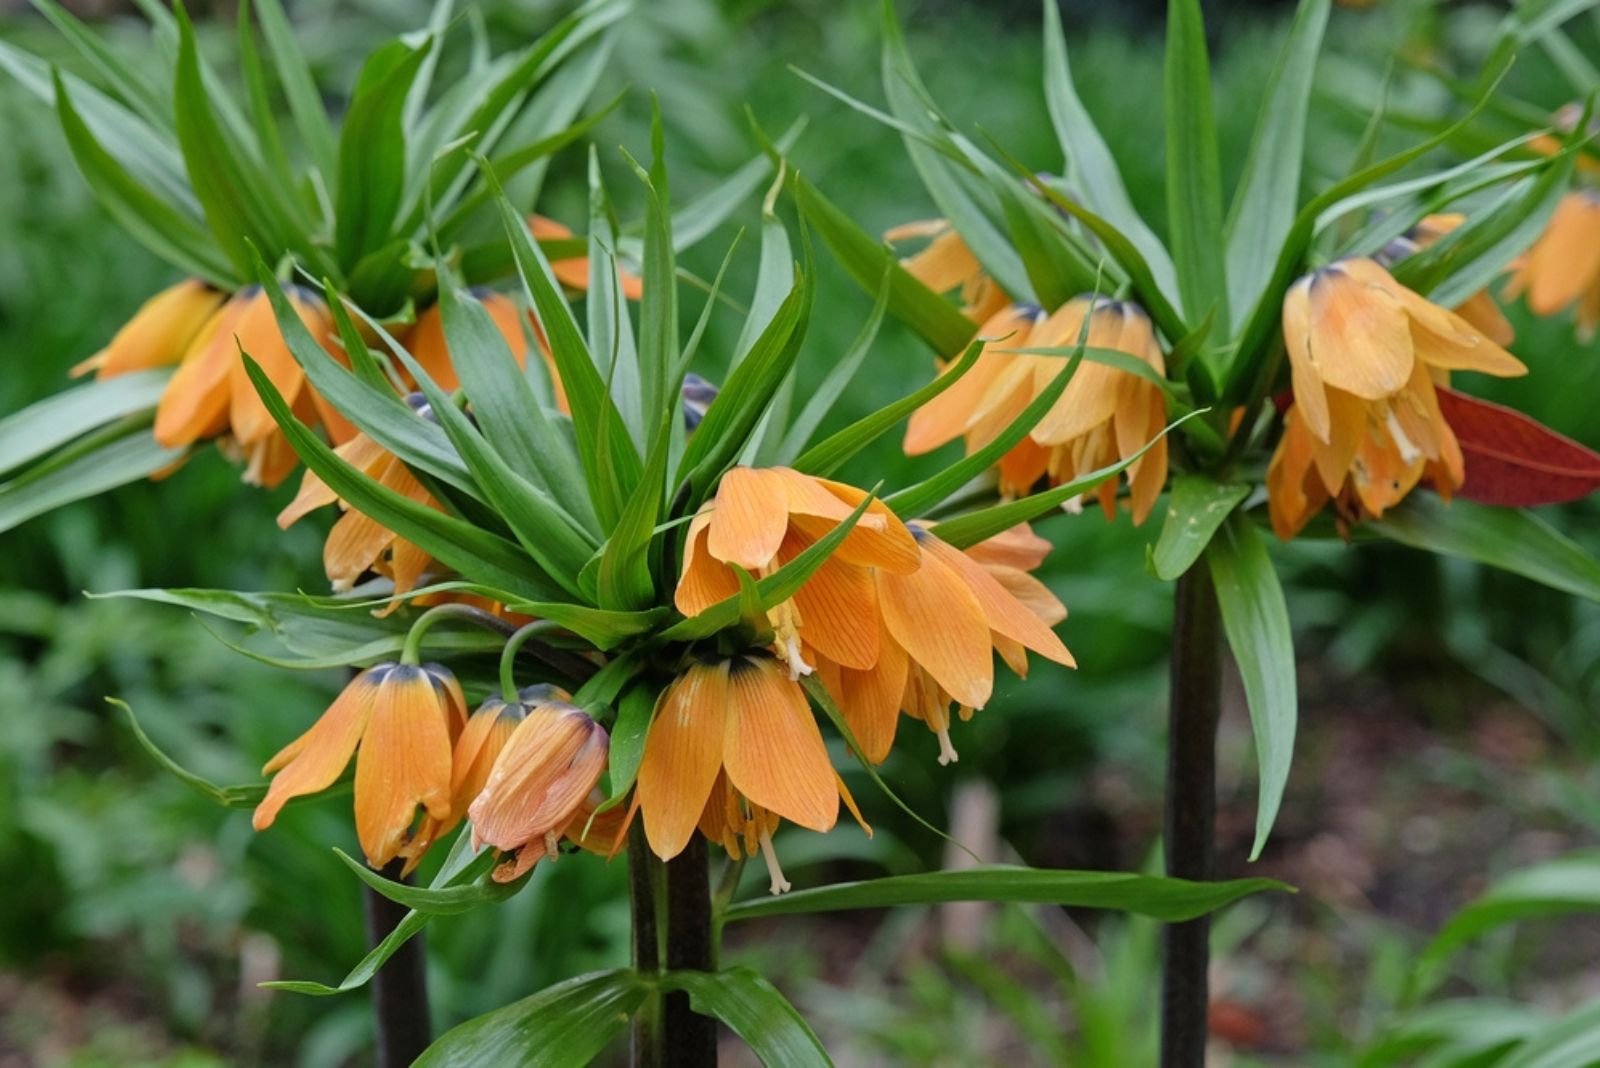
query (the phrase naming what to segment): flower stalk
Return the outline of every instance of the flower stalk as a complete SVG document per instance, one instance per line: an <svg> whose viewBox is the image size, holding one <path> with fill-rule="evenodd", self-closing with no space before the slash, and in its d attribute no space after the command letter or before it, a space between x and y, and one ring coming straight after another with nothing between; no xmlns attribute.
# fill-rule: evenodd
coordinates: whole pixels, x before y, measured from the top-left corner
<svg viewBox="0 0 1600 1068"><path fill-rule="evenodd" d="M407 1068L422 1054L431 1042L429 1003L426 979L426 957L423 936L419 933L401 946L375 972L371 982L376 1034L376 1065L380 1068ZM373 948L381 944L406 916L408 909L368 887L363 887L363 910L367 937ZM397 881L402 880L403 859L397 859L380 873L386 878Z"/></svg>
<svg viewBox="0 0 1600 1068"><path fill-rule="evenodd" d="M1204 559L1194 564L1177 582L1171 649L1167 785L1164 818L1164 845L1167 876L1206 881L1214 877L1215 745L1220 708L1220 619L1216 592ZM1164 928L1160 1060L1161 1068L1198 1068L1205 1064L1208 1020L1209 917L1204 916Z"/></svg>

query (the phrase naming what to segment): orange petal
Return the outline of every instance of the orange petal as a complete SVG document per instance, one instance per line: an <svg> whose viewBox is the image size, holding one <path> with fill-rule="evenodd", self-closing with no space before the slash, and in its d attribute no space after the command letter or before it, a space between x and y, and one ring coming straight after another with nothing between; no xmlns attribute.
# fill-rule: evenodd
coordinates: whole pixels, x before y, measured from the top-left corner
<svg viewBox="0 0 1600 1068"><path fill-rule="evenodd" d="M380 867L399 855L420 804L436 819L448 818L450 808L451 752L446 716L432 682L420 666L396 665L381 681L357 756L354 787L356 831L363 851L372 867Z"/></svg>
<svg viewBox="0 0 1600 1068"><path fill-rule="evenodd" d="M838 687L832 690L843 714L861 749L861 756L872 764L881 763L889 755L896 733L909 664L904 650L886 633L880 633L878 662L867 671L840 669Z"/></svg>
<svg viewBox="0 0 1600 1068"><path fill-rule="evenodd" d="M707 549L715 559L755 572L769 565L777 553L788 525L787 499L782 478L770 470L736 466L723 475L716 493L710 519Z"/></svg>
<svg viewBox="0 0 1600 1068"><path fill-rule="evenodd" d="M1409 317L1391 279L1388 287L1360 279L1368 267L1388 278L1387 272L1368 261L1354 260L1324 268L1313 276L1310 288L1311 341L1309 355L1324 383L1369 400L1386 398L1399 390L1410 376L1414 359Z"/></svg>
<svg viewBox="0 0 1600 1068"><path fill-rule="evenodd" d="M739 583L733 571L710 554L706 546L711 514L708 506L700 511L691 521L686 538L683 568L674 596L674 604L685 616L692 616L739 592Z"/></svg>
<svg viewBox="0 0 1600 1068"><path fill-rule="evenodd" d="M73 368L74 376L95 369L98 378L107 378L130 372L173 364L182 358L199 331L211 318L223 300L223 294L199 279L187 279L152 296L116 333L104 349L94 357Z"/></svg>
<svg viewBox="0 0 1600 1068"><path fill-rule="evenodd" d="M836 554L827 559L806 581L794 595L793 601L800 613L802 638L822 655L843 666L860 669L869 668L876 662L879 653L877 599L873 578L866 569L843 563ZM779 553L779 560L785 564L813 543L808 537L791 533Z"/></svg>
<svg viewBox="0 0 1600 1068"><path fill-rule="evenodd" d="M1028 523L1020 523L1005 531L969 547L964 551L972 558L986 564L1002 564L1025 571L1032 571L1041 566L1053 547L1051 542L1035 534ZM929 529L933 529L932 524L925 524Z"/></svg>
<svg viewBox="0 0 1600 1068"><path fill-rule="evenodd" d="M662 694L648 735L637 781L637 796L645 823L645 833L654 853L667 860L681 852L694 832L723 761L724 724L729 697L729 670L726 662L693 665Z"/></svg>
<svg viewBox="0 0 1600 1068"><path fill-rule="evenodd" d="M305 373L287 347L268 297L258 289L236 327L235 338L238 350L256 362L285 400L292 406L299 396ZM244 445L254 444L278 429L248 374L243 358L236 355L230 370L230 426L235 437ZM291 301L302 322L315 335L325 334L326 314L304 300L291 296Z"/></svg>
<svg viewBox="0 0 1600 1068"><path fill-rule="evenodd" d="M953 699L964 706L979 707L986 703L992 691L993 671L989 625L982 605L962 578L935 555L924 551L922 567L910 575L879 575L880 606L890 635Z"/></svg>
<svg viewBox="0 0 1600 1068"><path fill-rule="evenodd" d="M980 565L958 550L930 534L923 539L923 548L958 574L981 605L990 629L1044 656L1068 666L1076 665L1073 657L1056 634Z"/></svg>
<svg viewBox="0 0 1600 1068"><path fill-rule="evenodd" d="M1328 407L1323 380L1311 355L1311 332L1310 291L1314 276L1308 275L1295 282L1286 293L1282 311L1282 328L1291 367L1293 395L1307 429L1318 438L1327 441L1330 432Z"/></svg>
<svg viewBox="0 0 1600 1068"><path fill-rule="evenodd" d="M503 850L527 847L543 850L543 837L562 829L594 787L604 767L608 742L606 732L590 717L569 703L553 702L537 706L525 716L494 763L487 782L469 809L475 843L486 842Z"/></svg>
<svg viewBox="0 0 1600 1068"><path fill-rule="evenodd" d="M839 798L834 773L823 738L801 689L773 658L746 656L733 660L729 675L728 706L724 728L723 757L730 783L753 803L799 825L818 831L828 831L836 822Z"/></svg>
<svg viewBox="0 0 1600 1068"><path fill-rule="evenodd" d="M154 431L155 440L165 448L181 447L226 429L229 396L228 375L238 356L233 335L240 319L250 305L248 296L240 294L234 296L212 315L196 334L178 369L166 386L158 405Z"/></svg>
<svg viewBox="0 0 1600 1068"><path fill-rule="evenodd" d="M333 784L343 772L367 727L379 686L392 665L382 665L363 672L350 682L312 727L268 761L262 774L274 776L266 796L253 813L253 826L262 831L272 824L283 805L291 798L317 792Z"/></svg>

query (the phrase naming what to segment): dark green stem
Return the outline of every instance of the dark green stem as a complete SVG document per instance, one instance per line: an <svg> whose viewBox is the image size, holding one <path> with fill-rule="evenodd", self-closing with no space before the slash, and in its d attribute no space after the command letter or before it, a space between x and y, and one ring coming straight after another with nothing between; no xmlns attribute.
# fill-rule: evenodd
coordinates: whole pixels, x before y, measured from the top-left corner
<svg viewBox="0 0 1600 1068"><path fill-rule="evenodd" d="M632 965L640 975L654 977L660 970L658 875L660 863L652 854L643 834L635 831L628 840L629 895L632 924ZM635 1014L631 1026L631 1068L660 1068L661 995L653 992Z"/></svg>
<svg viewBox="0 0 1600 1068"><path fill-rule="evenodd" d="M710 972L716 969L708 859L705 839L695 834L683 852L666 864L666 921L665 964L668 971L689 970ZM717 1061L717 1025L714 1019L692 1012L687 994L674 992L664 997L662 1019L662 1068L714 1068Z"/></svg>
<svg viewBox="0 0 1600 1068"><path fill-rule="evenodd" d="M1220 706L1220 623L1215 591L1205 562L1200 560L1178 580L1171 650L1167 787L1164 838L1167 875L1195 880L1208 880L1214 877L1215 745ZM1198 1068L1205 1064L1208 1018L1209 917L1166 926L1163 932L1163 967L1160 1065L1164 1068Z"/></svg>
<svg viewBox="0 0 1600 1068"><path fill-rule="evenodd" d="M419 934L402 945L373 975L371 988L376 1027L376 1062L379 1068L408 1068L430 1044L431 1039L423 937ZM390 934L408 912L407 908L365 886L363 892L366 933L370 943L376 947ZM387 878L399 881L404 861L397 860L380 872Z"/></svg>

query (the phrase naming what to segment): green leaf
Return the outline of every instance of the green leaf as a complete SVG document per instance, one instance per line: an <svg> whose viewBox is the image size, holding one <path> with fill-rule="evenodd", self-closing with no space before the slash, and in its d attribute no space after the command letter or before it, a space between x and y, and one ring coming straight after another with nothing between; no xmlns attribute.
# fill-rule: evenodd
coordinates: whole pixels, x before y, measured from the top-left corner
<svg viewBox="0 0 1600 1068"><path fill-rule="evenodd" d="M663 990L687 992L693 1012L722 1021L748 1044L766 1068L831 1068L833 1063L820 1040L790 1002L768 981L749 967L741 966L716 972L672 971L661 976Z"/></svg>
<svg viewBox="0 0 1600 1068"><path fill-rule="evenodd" d="M484 849L473 855L471 861L461 872L459 878L464 881L447 886L422 888L388 879L336 847L333 852L361 881L380 895L413 911L427 915L456 915L505 900L522 889L532 872L525 873L523 877L508 883L496 883L492 878L494 855L492 850ZM470 839L470 831L464 835Z"/></svg>
<svg viewBox="0 0 1600 1068"><path fill-rule="evenodd" d="M456 1026L433 1043L414 1063L414 1068L482 1068L514 1064L530 1068L569 1068L590 1063L624 1028L630 1016L641 1007L650 989L646 981L630 969L585 974L556 984L537 994Z"/></svg>
<svg viewBox="0 0 1600 1068"><path fill-rule="evenodd" d="M336 173L336 149L331 124L307 63L279 0L254 0L255 11L277 71L280 84L299 132L302 144L316 169L328 180Z"/></svg>
<svg viewBox="0 0 1600 1068"><path fill-rule="evenodd" d="M62 130L85 181L105 209L127 231L157 255L181 269L214 282L231 285L240 277L218 251L210 235L189 213L147 188L101 145L73 105L65 83L58 73L55 77L55 99Z"/></svg>
<svg viewBox="0 0 1600 1068"><path fill-rule="evenodd" d="M1278 812L1291 767L1298 714L1294 648L1288 614L1278 577L1255 525L1241 513L1231 513L1204 550L1215 588L1226 637L1243 680L1255 738L1260 780L1255 839L1249 859L1256 860L1264 846Z"/></svg>
<svg viewBox="0 0 1600 1068"><path fill-rule="evenodd" d="M732 904L723 915L727 921L783 915L967 901L1019 902L1114 910L1149 916L1164 922L1180 922L1211 913L1245 896L1266 890L1292 890L1281 882L1260 878L1215 882L1202 882L1122 872L1055 870L1006 865L984 865L975 868L888 877L803 890Z"/></svg>
<svg viewBox="0 0 1600 1068"><path fill-rule="evenodd" d="M389 934L353 968L336 987L312 981L288 980L263 982L261 987L317 996L329 996L347 992L365 985L397 950L427 926L434 916L410 910ZM463 828L429 886L438 889L454 885L463 879L475 856L470 844L471 833Z"/></svg>
<svg viewBox="0 0 1600 1068"><path fill-rule="evenodd" d="M1196 320L1218 307L1218 322L1228 323L1228 292L1221 212L1221 183L1204 20L1199 0L1169 0L1164 85L1164 123L1166 131L1167 198L1171 244L1185 317Z"/></svg>
<svg viewBox="0 0 1600 1068"><path fill-rule="evenodd" d="M652 99L651 137L654 156L649 173L635 165L636 173L645 189L645 223L638 347L637 352L642 408L646 418L654 421L657 413L675 409L677 398L667 394L678 387L668 379L678 350L679 339L677 283L660 112L658 104ZM663 420L660 432L665 436L671 425ZM667 452L663 446L661 463L664 470Z"/></svg>
<svg viewBox="0 0 1600 1068"><path fill-rule="evenodd" d="M940 213L949 220L978 261L1004 292L1019 300L1034 297L1029 275L1016 249L967 187L969 176L952 162L949 151L938 151L925 141L947 142L942 129L948 126L921 80L910 57L891 0L883 0L884 42L882 52L882 81L891 113L906 127L923 136L902 135L906 151Z"/></svg>
<svg viewBox="0 0 1600 1068"><path fill-rule="evenodd" d="M175 463L185 455L185 449L166 449L156 443L149 430L150 417L137 415L106 426L50 456L0 486L0 532L7 531L29 519L69 503L91 497L148 476Z"/></svg>
<svg viewBox="0 0 1600 1068"><path fill-rule="evenodd" d="M154 128L171 130L171 102L162 87L146 76L145 72L125 62L119 54L73 14L53 0L30 0L33 4L94 67L118 96L129 104L140 117Z"/></svg>
<svg viewBox="0 0 1600 1068"><path fill-rule="evenodd" d="M941 539L957 548L965 548L1057 509L1071 499L1094 489L1109 478L1114 478L1138 459L1156 443L1177 427L1210 409L1198 409L1174 421L1131 456L1052 489L939 522L936 532Z"/></svg>
<svg viewBox="0 0 1600 1068"><path fill-rule="evenodd" d="M482 439L515 473L541 490L564 524L593 535L598 534L598 520L589 501L581 464L571 441L537 397L525 373L519 367L497 325L477 297L459 287L453 273L441 267L439 297L443 329L451 361L478 422ZM528 360L538 359L537 347L528 345ZM599 539L586 537L586 547L592 551ZM407 363L414 378L420 378L419 369Z"/></svg>
<svg viewBox="0 0 1600 1068"><path fill-rule="evenodd" d="M1431 1063L1461 1066L1482 1063L1479 1059L1528 1039L1550 1024L1546 1016L1528 1006L1492 998L1460 998L1423 1006L1384 1028L1378 1039L1362 1051L1355 1063L1358 1068L1373 1068L1402 1063L1415 1064L1417 1055L1427 1053L1450 1058Z"/></svg>
<svg viewBox="0 0 1600 1068"><path fill-rule="evenodd" d="M244 642L232 645L246 655L282 666L306 669L370 664L397 655L418 612L408 609L378 618L369 609L388 602L310 596L306 594L179 588L175 589L135 589L88 595L92 597L125 597L180 607L247 627ZM451 626L450 621L441 621L428 631L424 648L439 656L498 652L504 645L504 637L474 625ZM410 597L447 587L488 594L487 588L458 584L443 584L414 592Z"/></svg>
<svg viewBox="0 0 1600 1068"><path fill-rule="evenodd" d="M766 153L757 155L715 186L705 191L673 212L672 227L675 251L681 252L693 246L710 234L753 196L772 169L772 163ZM794 123L772 145L778 153L788 152L806 124L803 117Z"/></svg>
<svg viewBox="0 0 1600 1068"><path fill-rule="evenodd" d="M635 783L643 755L645 743L659 697L659 687L640 682L627 690L618 705L617 715L611 727L608 765L610 792L605 802L596 809L596 814L613 808L625 798Z"/></svg>
<svg viewBox="0 0 1600 1068"><path fill-rule="evenodd" d="M340 134L335 207L336 243L341 263L350 269L366 254L385 244L400 206L404 187L406 155L405 132L402 120L409 90L433 44L431 38L415 49L397 39L372 54L364 65Z"/></svg>
<svg viewBox="0 0 1600 1068"><path fill-rule="evenodd" d="M1270 277L1273 261L1294 220L1299 201L1301 168L1313 77L1330 11L1330 0L1302 0L1268 81L1258 89L1262 103L1241 179L1236 187L1226 226L1226 274L1230 307L1239 311L1253 307Z"/></svg>
<svg viewBox="0 0 1600 1068"><path fill-rule="evenodd" d="M125 712L136 741L162 768L202 796L224 807L246 809L255 807L266 795L267 783L230 786L219 786L182 767L155 744L140 725L130 705L116 698L106 698L107 703Z"/></svg>
<svg viewBox="0 0 1600 1068"><path fill-rule="evenodd" d="M601 607L624 610L642 610L657 602L657 585L651 572L649 554L656 525L661 514L667 469L671 448L670 421L675 418L675 408L669 406L663 411L642 476L625 505L621 516L603 548L597 578L598 599Z"/></svg>
<svg viewBox="0 0 1600 1068"><path fill-rule="evenodd" d="M1108 147L1076 93L1069 68L1066 41L1060 21L1059 0L1044 0L1045 89L1047 106L1065 159L1067 180L1090 210L1123 235L1148 266L1156 289L1172 294L1177 290L1175 270L1166 247L1135 210Z"/></svg>
<svg viewBox="0 0 1600 1068"><path fill-rule="evenodd" d="M787 432L777 451L777 463L790 464L799 455L855 376L865 361L877 336L887 309L890 292L890 279L886 273L872 312L849 348L829 369L822 382L809 391L809 396L803 408L790 422Z"/></svg>
<svg viewBox="0 0 1600 1068"><path fill-rule="evenodd" d="M126 417L152 410L164 391L171 374L168 368L129 373L90 382L38 401L0 420L0 474L12 470L79 436Z"/></svg>
<svg viewBox="0 0 1600 1068"><path fill-rule="evenodd" d="M810 448L795 460L793 466L797 470L822 477L829 475L853 456L912 413L952 386L975 365L984 348L985 340L979 339L971 343L957 362L926 385L850 425Z"/></svg>
<svg viewBox="0 0 1600 1068"><path fill-rule="evenodd" d="M916 518L941 503L992 466L1024 439L1056 403L1077 371L1084 357L1084 348L1080 345L1055 377L999 435L979 449L926 480L887 497L884 502L902 518Z"/></svg>
<svg viewBox="0 0 1600 1068"><path fill-rule="evenodd" d="M707 410L680 461L677 481L692 486L691 505L706 497L712 484L745 448L765 411L794 364L803 336L811 294L811 280L796 268L792 289L747 356L731 374Z"/></svg>
<svg viewBox="0 0 1600 1068"><path fill-rule="evenodd" d="M589 263L589 285L585 301L589 347L620 415L638 449L647 450L646 436L649 430L641 389L639 357L631 320L618 275L614 213L604 185L596 147L590 146L588 165L590 224L587 244ZM666 284L675 286L675 279L669 279Z"/></svg>
<svg viewBox="0 0 1600 1068"><path fill-rule="evenodd" d="M1530 1039L1496 1064L1496 1068L1574 1068L1579 1065L1592 1065L1600 1061L1600 1002L1591 1001L1570 1012Z"/></svg>
<svg viewBox="0 0 1600 1068"><path fill-rule="evenodd" d="M1163 581L1174 581L1188 570L1206 548L1218 528L1250 491L1248 484L1220 483L1202 475L1180 474L1173 479L1165 521L1151 558L1154 574Z"/></svg>
<svg viewBox="0 0 1600 1068"><path fill-rule="evenodd" d="M1464 558L1518 574L1564 592L1600 602L1600 562L1534 513L1520 509L1495 507L1459 500L1447 504L1430 493L1414 493L1367 527L1382 536L1418 549Z"/></svg>
<svg viewBox="0 0 1600 1068"><path fill-rule="evenodd" d="M1586 850L1513 872L1494 882L1487 890L1453 915L1416 960L1416 975L1425 991L1441 980L1440 967L1460 946L1502 926L1533 918L1600 913L1600 852Z"/></svg>
<svg viewBox="0 0 1600 1068"><path fill-rule="evenodd" d="M353 468L294 417L266 374L246 355L245 368L263 401L298 455L341 499L468 578L534 600L560 600L561 590L519 547L494 534L390 490Z"/></svg>
<svg viewBox="0 0 1600 1068"><path fill-rule="evenodd" d="M951 303L909 275L886 246L869 235L797 173L789 182L798 208L817 231L846 270L864 290L875 293L887 271L890 281L889 313L922 336L939 355L951 355L967 346L978 326L959 312Z"/></svg>
<svg viewBox="0 0 1600 1068"><path fill-rule="evenodd" d="M531 235L525 221L500 190L492 171L484 172L495 192L523 284L547 339L568 400L589 492L604 531L615 525L628 491L640 476L641 461L626 426L611 399L571 311L555 281L546 258Z"/></svg>
<svg viewBox="0 0 1600 1068"><path fill-rule="evenodd" d="M453 446L466 462L486 500L508 526L530 558L572 598L585 601L575 577L596 547L593 540L547 491L522 477L427 373L402 347L395 350L418 383ZM508 352L503 352L505 360L515 367Z"/></svg>

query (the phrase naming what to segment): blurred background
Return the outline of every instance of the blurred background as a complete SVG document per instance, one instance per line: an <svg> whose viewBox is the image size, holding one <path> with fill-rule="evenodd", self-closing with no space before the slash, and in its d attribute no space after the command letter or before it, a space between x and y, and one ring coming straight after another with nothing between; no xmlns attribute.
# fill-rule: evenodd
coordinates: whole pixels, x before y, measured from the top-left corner
<svg viewBox="0 0 1600 1068"><path fill-rule="evenodd" d="M183 610L85 595L140 586L325 591L318 523L273 524L295 480L271 494L246 487L211 450L172 476L59 510L3 536L0 579L0 1066L360 1065L372 1037L364 991L325 1000L258 989L273 977L336 982L364 953L358 886L329 849L354 847L345 798L294 807L265 836L154 767L107 696L128 701L158 744L213 782L256 782L261 762L319 714L339 679L313 673L293 677L233 653ZM1409 960L1431 931L1497 874L1600 839L1600 610L1518 579L1392 547L1278 546L1303 663L1301 736L1285 809L1263 859L1245 863L1256 803L1252 735L1235 685L1221 734L1221 874L1278 876L1301 889L1235 906L1217 923L1214 1028L1222 1064L1346 1064L1396 1003ZM794 920L734 928L729 959L759 964L810 1017L841 1065L1138 1065L1154 1057L1156 927L1047 908L981 906ZM1060 867L1139 869L1151 865L1159 832L1169 591L1143 571L1157 529L1105 523L1097 512L1048 521L1057 548L1045 576L1072 611L1063 633L1083 667L1072 674L1041 665L1037 684L1001 686L990 708L959 729L960 765L940 770L933 738L910 721L885 776L915 809L989 858ZM662 98L675 196L687 199L758 154L745 109L771 134L808 117L794 156L811 180L872 232L933 213L896 135L805 83L790 65L879 103L877 5L809 0L640 3L596 98L636 90L594 136L625 218L637 201L617 146L647 154L648 90ZM113 226L79 179L49 108L0 78L0 415L64 388L68 368L94 351L171 272ZM427 933L436 1022L441 1028L579 971L626 961L622 867L579 857L543 867L524 893L495 908L436 921ZM1385 2L1337 8L1320 72L1306 181L1316 188L1345 172L1386 71L1396 123L1383 138L1400 147L1450 103L1414 66L1425 59L1472 73L1502 11L1488 5ZM984 130L1040 171L1062 166L1043 105L1037 4L929 2L901 11L924 79L960 123ZM1164 215L1160 3L1063 3L1077 86L1119 161L1134 200L1159 231ZM1492 940L1457 960L1451 989L1563 1008L1600 994L1600 924L1569 920ZM1570 318L1537 322L1511 308L1529 378L1468 385L1599 447L1600 347L1577 340ZM850 782L877 834L784 832L779 846L795 885L944 864L945 845L862 782ZM1208 4L1226 183L1239 169L1289 3ZM290 4L322 83L337 100L368 48L425 20L421 1ZM840 424L928 380L933 364L918 340L891 324L829 425ZM847 347L872 307L819 248L821 285L801 367L814 376ZM730 278L754 276L756 202L683 259L694 275L712 277L738 227L747 227ZM477 0L490 39L512 47L552 22L557 4ZM538 210L580 226L586 214L581 152L558 159ZM77 69L76 59L41 17L0 3L0 37ZM898 485L915 469L887 439L844 477ZM1512 73L1516 94L1552 111L1567 100L1562 84L1535 61ZM208 54L228 71L235 10L199 4ZM123 4L69 5L131 48L141 32ZM1589 504L1550 517L1600 553L1600 511ZM715 380L739 321L714 314L702 373Z"/></svg>

